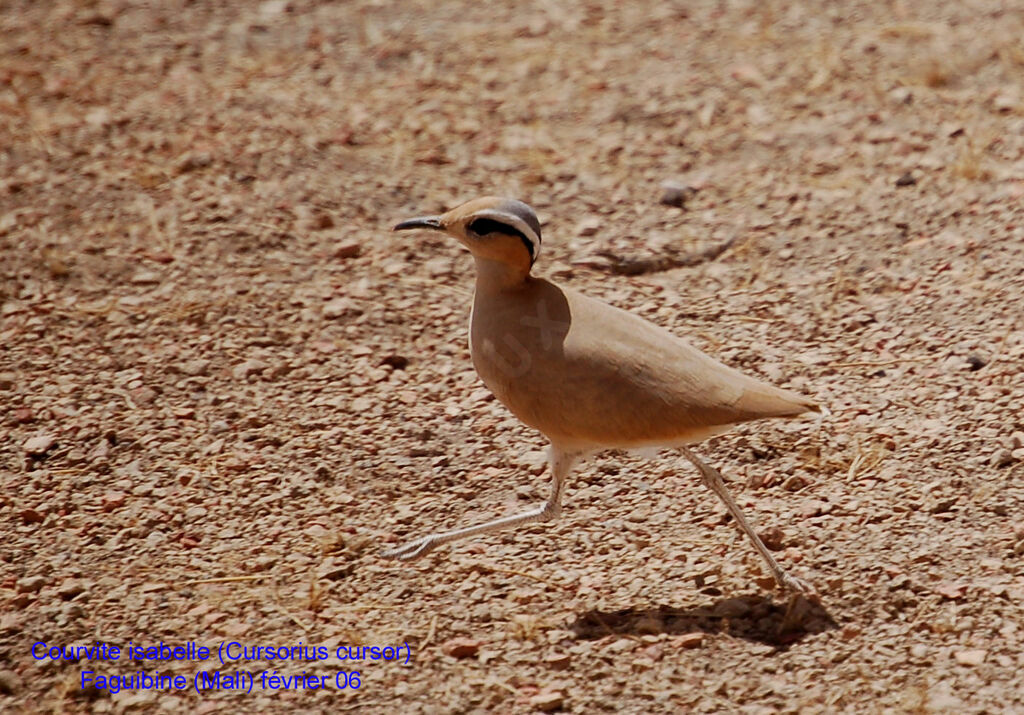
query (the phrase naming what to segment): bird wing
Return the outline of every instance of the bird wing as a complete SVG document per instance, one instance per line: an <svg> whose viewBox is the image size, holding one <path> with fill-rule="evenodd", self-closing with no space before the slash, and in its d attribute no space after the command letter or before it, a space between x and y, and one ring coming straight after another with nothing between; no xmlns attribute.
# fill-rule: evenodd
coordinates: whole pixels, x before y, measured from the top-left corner
<svg viewBox="0 0 1024 715"><path fill-rule="evenodd" d="M622 447L695 441L727 429L730 425L759 418L795 416L817 408L811 400L752 378L721 363L666 330L638 316L544 280L534 280L514 295L505 294L482 312L489 317L486 325L473 320L471 343L475 364L486 384L523 421L541 431L553 441Z"/></svg>

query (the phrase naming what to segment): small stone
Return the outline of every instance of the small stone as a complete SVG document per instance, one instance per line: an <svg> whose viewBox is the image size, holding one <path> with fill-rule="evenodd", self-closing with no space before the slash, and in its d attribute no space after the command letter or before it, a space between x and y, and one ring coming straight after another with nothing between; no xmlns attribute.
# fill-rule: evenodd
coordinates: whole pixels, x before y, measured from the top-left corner
<svg viewBox="0 0 1024 715"><path fill-rule="evenodd" d="M329 214L325 212L319 212L314 215L310 221L309 225L312 230L324 230L335 227L335 223L333 217Z"/></svg>
<svg viewBox="0 0 1024 715"><path fill-rule="evenodd" d="M138 405L149 405L153 403L159 394L152 388L146 385L132 389L129 394L133 402Z"/></svg>
<svg viewBox="0 0 1024 715"><path fill-rule="evenodd" d="M214 435L223 434L231 430L229 423L223 420L215 420L210 425L208 429L209 433Z"/></svg>
<svg viewBox="0 0 1024 715"><path fill-rule="evenodd" d="M46 585L47 581L43 576L29 576L18 580L16 583L16 591L19 593L37 593Z"/></svg>
<svg viewBox="0 0 1024 715"><path fill-rule="evenodd" d="M704 633L699 631L678 636L672 639L672 643L677 647L687 649L691 649L699 647L702 645L705 635Z"/></svg>
<svg viewBox="0 0 1024 715"><path fill-rule="evenodd" d="M341 562L329 557L324 563L320 564L317 570L317 575L319 579L334 581L338 581L352 574L356 565L350 561Z"/></svg>
<svg viewBox="0 0 1024 715"><path fill-rule="evenodd" d="M127 499L127 494L119 491L107 491L102 498L102 507L105 512L110 512L116 509L123 507Z"/></svg>
<svg viewBox="0 0 1024 715"><path fill-rule="evenodd" d="M540 450L531 450L526 452L518 458L517 463L528 471L533 474L540 474L544 472L547 467L548 461L548 456L546 451Z"/></svg>
<svg viewBox="0 0 1024 715"><path fill-rule="evenodd" d="M408 365L409 361L406 357L396 354L388 354L381 361L381 365L386 365L398 370L404 370Z"/></svg>
<svg viewBox="0 0 1024 715"><path fill-rule="evenodd" d="M346 315L359 315L361 312L349 298L336 298L325 304L322 309L322 314L325 319L335 319L340 318Z"/></svg>
<svg viewBox="0 0 1024 715"><path fill-rule="evenodd" d="M10 372L0 372L0 389L5 390L10 390L16 385L17 381L16 373Z"/></svg>
<svg viewBox="0 0 1024 715"><path fill-rule="evenodd" d="M927 512L934 514L940 514L949 512L957 502L957 497L938 497L927 501Z"/></svg>
<svg viewBox="0 0 1024 715"><path fill-rule="evenodd" d="M18 407L13 412L13 416L15 421L21 424L29 423L36 419L33 410L29 407Z"/></svg>
<svg viewBox="0 0 1024 715"><path fill-rule="evenodd" d="M947 599L954 600L960 599L965 597L967 590L967 585L963 583L957 583L943 582L934 587L935 592Z"/></svg>
<svg viewBox="0 0 1024 715"><path fill-rule="evenodd" d="M765 77L757 66L745 63L733 65L730 69L730 73L732 77L741 83L748 86L761 86L765 84Z"/></svg>
<svg viewBox="0 0 1024 715"><path fill-rule="evenodd" d="M987 651L982 649L973 649L954 653L954 657L957 663L962 665L975 666L981 665L985 660L987 656Z"/></svg>
<svg viewBox="0 0 1024 715"><path fill-rule="evenodd" d="M804 488L809 484L808 480L801 475L795 474L786 479L781 486L784 490L794 492Z"/></svg>
<svg viewBox="0 0 1024 715"><path fill-rule="evenodd" d="M189 376L202 376L207 375L211 364L209 360L203 359L194 359L188 361L181 365L181 372Z"/></svg>
<svg viewBox="0 0 1024 715"><path fill-rule="evenodd" d="M58 594L64 601L70 601L88 590L86 584L78 579L67 579L61 583L58 589Z"/></svg>
<svg viewBox="0 0 1024 715"><path fill-rule="evenodd" d="M984 367L987 363L984 359L977 355L970 355L967 359L967 364L970 371L977 371Z"/></svg>
<svg viewBox="0 0 1024 715"><path fill-rule="evenodd" d="M783 549L785 536L783 530L775 525L764 529L759 534L766 547L773 551L779 551Z"/></svg>
<svg viewBox="0 0 1024 715"><path fill-rule="evenodd" d="M56 443L56 439L52 435L46 434L40 434L27 440L23 445L23 450L28 454L32 456L42 456Z"/></svg>
<svg viewBox="0 0 1024 715"><path fill-rule="evenodd" d="M888 99L895 104L911 104L913 101L913 94L911 89L907 87L898 87L888 92Z"/></svg>
<svg viewBox="0 0 1024 715"><path fill-rule="evenodd" d="M554 670L564 670L571 664L571 655L564 653L554 653L547 656L544 661L546 665Z"/></svg>
<svg viewBox="0 0 1024 715"><path fill-rule="evenodd" d="M903 187L915 185L917 182L917 180L910 171L903 173L899 178L896 179L895 184L898 187Z"/></svg>
<svg viewBox="0 0 1024 715"><path fill-rule="evenodd" d="M67 619L77 619L85 616L85 610L79 603L65 603L60 607L60 612L63 617Z"/></svg>
<svg viewBox="0 0 1024 715"><path fill-rule="evenodd" d="M539 693L530 698L530 706L543 712L550 712L558 710L563 707L565 698L564 694L559 691L552 691Z"/></svg>
<svg viewBox="0 0 1024 715"><path fill-rule="evenodd" d="M660 201L661 204L685 209L687 201L697 194L697 189L693 187L672 182L666 182L662 184L663 192Z"/></svg>
<svg viewBox="0 0 1024 715"><path fill-rule="evenodd" d="M212 155L208 152L190 152L180 157L175 167L178 173L183 173L207 167L212 164Z"/></svg>
<svg viewBox="0 0 1024 715"><path fill-rule="evenodd" d="M251 375L262 373L269 365L257 359L249 359L237 365L233 369L233 374L236 379L246 379Z"/></svg>
<svg viewBox="0 0 1024 715"><path fill-rule="evenodd" d="M21 680L17 674L10 670L5 669L0 671L0 694L9 695L14 695L21 689Z"/></svg>
<svg viewBox="0 0 1024 715"><path fill-rule="evenodd" d="M480 642L473 639L462 637L456 637L445 642L441 648L443 653L456 658L464 658L476 656L479 652Z"/></svg>
<svg viewBox="0 0 1024 715"><path fill-rule="evenodd" d="M338 245L333 252L333 257L340 259L348 259L358 257L362 251L362 243L355 241L350 241Z"/></svg>
<svg viewBox="0 0 1024 715"><path fill-rule="evenodd" d="M1017 96L1013 91L1008 91L997 94L992 100L992 104L994 111L1001 113L1010 113L1016 110L1019 103Z"/></svg>
<svg viewBox="0 0 1024 715"><path fill-rule="evenodd" d="M149 270L140 270L134 274L130 280L131 283L139 285L147 285L156 284L161 282L161 278L160 274Z"/></svg>
<svg viewBox="0 0 1024 715"><path fill-rule="evenodd" d="M1016 431L1010 436L1010 441L1011 449L1015 450L1024 447L1024 432L1020 431Z"/></svg>
<svg viewBox="0 0 1024 715"><path fill-rule="evenodd" d="M36 509L30 508L21 509L20 516L24 524L41 523L45 521L45 515Z"/></svg>
<svg viewBox="0 0 1024 715"><path fill-rule="evenodd" d="M580 221L577 225L576 230L576 234L582 237L593 236L598 232L603 224L603 222L598 216L589 216Z"/></svg>
<svg viewBox="0 0 1024 715"><path fill-rule="evenodd" d="M1014 463L1015 459L1012 451L1005 448L1001 448L994 451L990 459L991 464L996 467L1005 467Z"/></svg>

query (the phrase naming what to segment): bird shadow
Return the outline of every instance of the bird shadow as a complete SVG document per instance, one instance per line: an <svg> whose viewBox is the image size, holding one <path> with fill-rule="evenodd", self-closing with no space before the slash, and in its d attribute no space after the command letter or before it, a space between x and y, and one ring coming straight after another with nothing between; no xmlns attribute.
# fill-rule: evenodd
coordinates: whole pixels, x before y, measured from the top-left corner
<svg viewBox="0 0 1024 715"><path fill-rule="evenodd" d="M778 651L787 649L807 636L837 628L838 624L822 605L798 596L788 602L776 603L768 596L751 595L742 597L722 598L705 604L687 608L679 608L662 605L645 608L631 608L610 612L592 610L580 615L568 627L581 639L597 639L612 635L680 635L701 632L708 634L723 634L768 645Z"/></svg>

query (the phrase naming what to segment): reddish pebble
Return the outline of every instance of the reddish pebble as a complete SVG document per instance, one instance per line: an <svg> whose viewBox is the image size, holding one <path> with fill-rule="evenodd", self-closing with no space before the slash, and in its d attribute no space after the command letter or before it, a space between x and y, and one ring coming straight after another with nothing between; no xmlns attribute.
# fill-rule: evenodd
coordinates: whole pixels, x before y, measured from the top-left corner
<svg viewBox="0 0 1024 715"><path fill-rule="evenodd" d="M442 651L446 654L458 658L474 657L479 652L480 642L476 640L468 638L458 637L446 641L442 646Z"/></svg>
<svg viewBox="0 0 1024 715"><path fill-rule="evenodd" d="M127 496L125 493L117 491L109 491L102 496L102 507L104 511L109 512L121 507L126 503Z"/></svg>

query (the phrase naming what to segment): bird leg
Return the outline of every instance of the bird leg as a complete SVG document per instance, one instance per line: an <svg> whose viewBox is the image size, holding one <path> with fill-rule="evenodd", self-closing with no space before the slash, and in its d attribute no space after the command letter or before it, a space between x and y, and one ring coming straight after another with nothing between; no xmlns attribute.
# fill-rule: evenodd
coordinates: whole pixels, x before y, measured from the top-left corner
<svg viewBox="0 0 1024 715"><path fill-rule="evenodd" d="M786 574L759 537L727 490L724 479L718 470L705 463L686 447L680 447L683 454L700 472L703 483L720 498L740 528L749 538L768 566L776 581L783 590L802 595L811 600L817 600L817 595L813 586L801 580Z"/></svg>
<svg viewBox="0 0 1024 715"><path fill-rule="evenodd" d="M561 512L561 501L566 477L580 454L563 451L551 446L549 458L552 475L552 485L550 497L542 504L528 511L479 524L444 532L434 533L401 546L381 553L382 557L406 561L418 559L439 546L455 541L477 535L539 521L547 521L557 518Z"/></svg>

